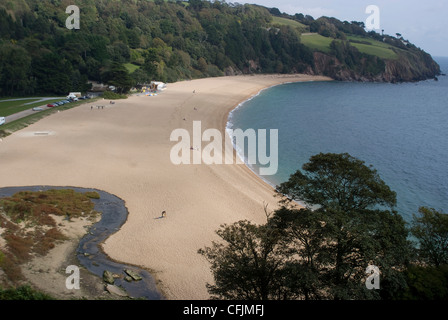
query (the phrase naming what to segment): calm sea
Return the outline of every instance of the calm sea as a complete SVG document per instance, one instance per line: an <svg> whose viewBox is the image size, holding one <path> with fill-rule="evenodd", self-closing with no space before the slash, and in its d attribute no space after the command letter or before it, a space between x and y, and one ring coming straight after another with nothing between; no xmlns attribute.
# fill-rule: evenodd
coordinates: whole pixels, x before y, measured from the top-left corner
<svg viewBox="0 0 448 320"><path fill-rule="evenodd" d="M279 159L277 175L261 177L273 186L285 181L313 155L323 152L342 153L346 152L374 167L382 178L397 194L397 210L408 222L421 206L428 206L448 213L448 76L440 76L438 81L431 80L415 83L393 84L373 83L325 82L292 83L266 89L251 99L242 104L229 115L228 129L278 129L279 141L278 147ZM436 58L444 73L448 74L448 58ZM257 173L257 165L251 167Z"/></svg>

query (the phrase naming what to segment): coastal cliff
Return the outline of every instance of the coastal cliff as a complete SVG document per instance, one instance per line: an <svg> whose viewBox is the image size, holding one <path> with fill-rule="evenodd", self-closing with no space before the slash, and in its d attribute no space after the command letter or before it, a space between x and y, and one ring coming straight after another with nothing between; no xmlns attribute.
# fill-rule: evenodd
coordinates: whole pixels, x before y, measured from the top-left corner
<svg viewBox="0 0 448 320"><path fill-rule="evenodd" d="M382 82L398 83L399 82L410 82L419 81L436 78L440 73L440 66L427 54L422 52L420 56L410 53L401 53L398 59L391 60L377 61L385 66L377 73L369 73L366 69L366 59L361 59L356 70L351 69L346 65L340 61L334 56L320 52L314 52L314 68L309 68L307 73L317 75L324 75L340 81Z"/></svg>

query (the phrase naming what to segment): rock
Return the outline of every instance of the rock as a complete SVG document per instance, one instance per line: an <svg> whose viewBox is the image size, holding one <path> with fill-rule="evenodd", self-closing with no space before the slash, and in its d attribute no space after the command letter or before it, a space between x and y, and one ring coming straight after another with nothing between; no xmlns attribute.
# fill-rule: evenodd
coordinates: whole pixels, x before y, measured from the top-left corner
<svg viewBox="0 0 448 320"><path fill-rule="evenodd" d="M133 281L132 277L128 276L127 276L123 279L128 282L132 282Z"/></svg>
<svg viewBox="0 0 448 320"><path fill-rule="evenodd" d="M103 279L106 283L111 284L113 284L115 280L114 281L113 273L107 270L106 269L103 273Z"/></svg>
<svg viewBox="0 0 448 320"><path fill-rule="evenodd" d="M129 269L126 269L124 270L127 275L131 277L134 281L137 281L142 280L142 277L137 273Z"/></svg>
<svg viewBox="0 0 448 320"><path fill-rule="evenodd" d="M109 293L123 297L127 297L128 295L125 291L114 285L110 284L109 283L106 287L106 289Z"/></svg>

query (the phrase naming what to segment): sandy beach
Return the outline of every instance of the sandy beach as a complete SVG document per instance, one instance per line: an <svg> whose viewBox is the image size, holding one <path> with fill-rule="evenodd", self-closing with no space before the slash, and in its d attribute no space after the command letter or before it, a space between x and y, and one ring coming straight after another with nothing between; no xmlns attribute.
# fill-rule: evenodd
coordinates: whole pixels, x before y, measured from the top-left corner
<svg viewBox="0 0 448 320"><path fill-rule="evenodd" d="M268 203L268 209L275 209L278 199L274 198L274 190L245 166L240 164L224 165L174 165L170 159L170 151L176 143L169 140L172 131L181 128L192 131L193 121L201 121L203 131L210 128L219 129L224 137L228 113L240 103L267 87L287 82L331 80L329 78L304 75L261 75L212 78L180 82L168 85L167 89L156 96L133 96L125 100L117 100L114 105L106 101L96 101L94 105L105 105L104 109L92 108L88 102L82 106L54 114L4 139L0 144L0 187L41 185L58 186L74 186L104 190L125 200L130 215L123 227L103 244L104 251L115 260L148 268L161 284L160 288L167 299L185 299L200 300L210 298L205 285L213 282L208 262L196 252L218 238L214 232L224 223L228 224L245 219L258 223L265 223L264 205ZM159 219L162 211L166 211L166 218Z"/></svg>

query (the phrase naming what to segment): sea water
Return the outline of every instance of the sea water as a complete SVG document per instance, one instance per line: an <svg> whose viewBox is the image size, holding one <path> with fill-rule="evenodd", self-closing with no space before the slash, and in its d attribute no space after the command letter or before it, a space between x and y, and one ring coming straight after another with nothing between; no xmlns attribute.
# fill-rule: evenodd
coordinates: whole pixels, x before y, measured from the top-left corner
<svg viewBox="0 0 448 320"><path fill-rule="evenodd" d="M391 189L397 193L397 210L408 222L421 206L431 207L448 214L448 76L439 76L438 81L430 80L414 83L391 84L387 83L323 82L289 83L264 90L256 96L242 104L229 115L228 129L278 129L278 140L279 167L276 175L260 177L274 186L285 181L313 155L320 153L348 153L372 166ZM435 58L441 67L443 73L448 73L448 58ZM251 165L252 169L258 173L257 165ZM247 158L248 154L240 154L240 158Z"/></svg>

